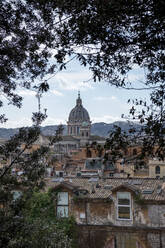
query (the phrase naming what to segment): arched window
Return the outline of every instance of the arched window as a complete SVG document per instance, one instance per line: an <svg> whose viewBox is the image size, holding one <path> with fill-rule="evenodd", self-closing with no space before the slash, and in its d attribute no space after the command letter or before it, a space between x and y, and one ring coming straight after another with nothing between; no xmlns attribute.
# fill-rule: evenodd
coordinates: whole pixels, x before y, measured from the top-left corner
<svg viewBox="0 0 165 248"><path fill-rule="evenodd" d="M155 170L155 174L160 174L160 166L156 166Z"/></svg>
<svg viewBox="0 0 165 248"><path fill-rule="evenodd" d="M88 137L88 132L86 132L86 136Z"/></svg>

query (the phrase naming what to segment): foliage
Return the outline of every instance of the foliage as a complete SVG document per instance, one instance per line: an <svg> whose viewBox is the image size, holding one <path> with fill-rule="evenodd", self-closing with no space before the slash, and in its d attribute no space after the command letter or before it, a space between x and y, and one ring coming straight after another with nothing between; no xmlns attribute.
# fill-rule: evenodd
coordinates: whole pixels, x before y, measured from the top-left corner
<svg viewBox="0 0 165 248"><path fill-rule="evenodd" d="M124 132L122 131L120 127L116 126L114 126L114 131L110 133L110 135L108 139L107 139L104 148L108 151L104 156L105 161L109 159L110 159L114 162L115 162L119 159L125 156L125 152L127 152L128 147L130 143L129 144L128 135Z"/></svg>
<svg viewBox="0 0 165 248"><path fill-rule="evenodd" d="M73 248L77 248L78 246L77 244L78 236L76 222L73 216L70 216L72 217L62 219L62 220L57 222L57 226L58 228L63 230L65 235L69 237L71 240L71 247Z"/></svg>
<svg viewBox="0 0 165 248"><path fill-rule="evenodd" d="M96 148L97 149L98 157L102 157L104 149L99 143Z"/></svg>
<svg viewBox="0 0 165 248"><path fill-rule="evenodd" d="M85 198L85 195L81 194L76 195L76 193L73 198L73 202L78 204L79 202L81 206L82 200L86 199Z"/></svg>
<svg viewBox="0 0 165 248"><path fill-rule="evenodd" d="M17 247L25 248L28 247L64 247L68 248L71 247L71 239L65 234L63 229L57 228L57 223L52 219L55 219L53 201L49 194L39 192L44 187L45 161L45 156L48 151L47 147L42 147L33 150L33 143L38 139L40 132L39 127L33 127L31 128L24 128L20 129L18 134L14 136L2 146L0 148L1 155L5 157L8 162L4 167L0 169L0 223L1 221L0 230L0 247L4 248ZM14 198L15 193L20 192L20 194L16 194ZM20 174L15 171L19 170Z"/></svg>
<svg viewBox="0 0 165 248"><path fill-rule="evenodd" d="M58 142L62 140L62 136L63 134L64 128L62 124L60 124L59 126L58 124L57 130L56 128L55 135L54 136L50 136L48 137L50 141L50 145L54 145L52 144Z"/></svg>
<svg viewBox="0 0 165 248"><path fill-rule="evenodd" d="M92 152L91 152L89 144L87 142L85 152L86 152L86 156L87 158L91 158L92 154Z"/></svg>
<svg viewBox="0 0 165 248"><path fill-rule="evenodd" d="M29 220L33 220L39 218L43 219L45 218L51 220L55 219L55 199L51 198L53 197L49 195L51 194L47 192L37 192L35 191L30 199L27 201L25 211L25 215Z"/></svg>
<svg viewBox="0 0 165 248"><path fill-rule="evenodd" d="M102 157L104 151L104 147L102 145L98 144L97 143L95 140L93 143L92 141L91 148L93 148L94 149L98 157Z"/></svg>
<svg viewBox="0 0 165 248"><path fill-rule="evenodd" d="M30 247L34 248L45 247L69 248L71 247L70 243L70 239L66 236L62 230L57 229L55 224L51 222L45 222L45 220L39 219L35 219L32 223L26 222L26 225L23 225L21 229L17 229L13 240L11 240L8 247L28 247L26 248Z"/></svg>
<svg viewBox="0 0 165 248"><path fill-rule="evenodd" d="M145 203L144 197L143 199L141 194L136 194L134 198L135 203L136 203L140 205L144 205Z"/></svg>
<svg viewBox="0 0 165 248"><path fill-rule="evenodd" d="M50 74L65 70L68 62L76 58L82 66L87 66L92 73L92 80L107 82L119 88L140 90L149 88L150 101L149 105L144 99L137 99L129 100L132 104L128 118L139 121L142 125L139 134L131 128L128 136L117 127L107 142L106 148L111 150L111 156L115 159L122 157L129 144L140 144L142 148L141 156L144 157L150 154L164 160L165 148L165 128L164 124L165 118L164 102L165 98L165 87L164 83L165 75L164 39L165 31L165 2L161 0L139 0L135 1L113 0L109 1L105 0L56 0L20 0L16 1L6 0L0 2L0 93L8 99L8 103L21 108L23 98L16 92L21 87L35 90L38 95L38 112L33 114L33 120L36 125L40 124L42 120L46 118L46 112L40 113L40 96L49 89L48 81ZM37 247L53 247L56 242L57 247L69 247L64 235L65 245L59 235L54 232L54 223L48 227L43 224L45 219L37 219L32 223L27 223L23 215L26 201L31 198L34 188L40 189L43 185L44 165L44 158L47 148L42 147L38 151L34 151L25 158L24 154L37 138L40 130L34 128L30 129L23 128L19 133L3 146L0 147L1 154L7 159L12 158L8 166L0 170L0 196L2 208L0 210L0 247ZM128 74L135 66L145 71L144 81L135 85L128 80ZM13 202L12 191L15 187L24 191L21 198ZM24 172L21 176L12 173L12 168L16 166ZM7 120L3 112L0 116L1 123ZM21 151L20 146L25 142L25 148ZM0 108L4 105L1 97ZM66 56L71 57L66 63ZM36 210L32 215L37 216ZM41 195L38 195L39 203ZM49 201L46 195L45 201ZM41 201L41 207L45 203Z"/></svg>
<svg viewBox="0 0 165 248"><path fill-rule="evenodd" d="M34 192L32 196L26 204L25 212L24 213L28 221L31 223L38 221L42 221L45 226L53 228L56 232L56 236L61 235L65 236L64 237L64 241L65 239L66 241L68 236L68 247L76 247L77 242L77 238L76 223L73 217L65 218L60 219L56 217L55 210L56 199L57 195L54 191L50 189L48 192Z"/></svg>
<svg viewBox="0 0 165 248"><path fill-rule="evenodd" d="M55 1L49 0L29 0L9 1L5 0L0 2L1 30L0 34L1 46L1 56L0 60L1 76L0 87L3 94L8 98L9 102L19 107L21 106L21 98L16 92L17 86L22 86L28 89L32 87L41 94L49 89L48 80L45 76L46 74L55 73L66 68L67 63L71 60L77 59L82 66L87 66L92 73L92 80L106 81L112 85L130 90L136 88L139 90L144 89L149 89L150 99L151 105L147 105L146 101L139 99L133 100L133 105L130 111L130 115L141 122L146 124L144 131L148 136L155 137L155 142L162 142L160 133L164 135L164 129L162 125L164 121L164 79L165 75L164 70L164 49L165 19L164 21L165 3L161 0L137 0L136 2L131 0L126 1L120 0L115 1L99 0L67 0L69 1L59 0ZM135 66L145 70L145 77L144 82L134 86L128 79L128 74ZM5 121L5 117L2 113L1 120ZM66 56L70 56L70 60L66 62ZM41 83L35 84L36 78ZM137 106L142 106L140 113ZM53 63L50 63L50 58L53 58ZM0 105L3 104L1 100Z"/></svg>

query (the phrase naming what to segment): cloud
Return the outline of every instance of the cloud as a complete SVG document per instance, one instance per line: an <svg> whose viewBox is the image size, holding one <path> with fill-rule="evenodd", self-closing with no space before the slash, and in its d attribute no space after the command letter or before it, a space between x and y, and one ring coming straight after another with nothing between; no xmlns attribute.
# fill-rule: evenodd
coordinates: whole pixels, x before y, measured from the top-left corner
<svg viewBox="0 0 165 248"><path fill-rule="evenodd" d="M111 96L110 99L113 100L117 100L117 97L115 96Z"/></svg>
<svg viewBox="0 0 165 248"><path fill-rule="evenodd" d="M36 96L36 92L31 90L20 90L22 91L18 91L18 94L22 96Z"/></svg>
<svg viewBox="0 0 165 248"><path fill-rule="evenodd" d="M32 126L32 120L29 118L24 118L20 119L18 120L20 121L16 120L10 120L10 119L5 123L0 125L0 128L18 128L28 126Z"/></svg>
<svg viewBox="0 0 165 248"><path fill-rule="evenodd" d="M74 90L80 90L84 91L86 90L93 89L94 88L92 82L86 82L90 77L90 73L87 71L83 72L79 72L75 71L75 72L62 73L55 76L54 79L51 80L51 84L53 84L55 80L55 86L60 90L65 90L69 91Z"/></svg>
<svg viewBox="0 0 165 248"><path fill-rule="evenodd" d="M105 97L99 96L98 97L94 97L94 100L101 101L114 100L112 101L117 100L117 97L115 96Z"/></svg>
<svg viewBox="0 0 165 248"><path fill-rule="evenodd" d="M6 96L1 94L1 101L6 101L8 99L5 97Z"/></svg>
<svg viewBox="0 0 165 248"><path fill-rule="evenodd" d="M37 93L35 91L29 90L22 90L18 91L18 94L22 96L36 96ZM63 96L63 95L60 91L56 90L50 90L49 92L57 96Z"/></svg>
<svg viewBox="0 0 165 248"><path fill-rule="evenodd" d="M50 92L55 95L58 96L64 96L62 95L64 94L59 91L55 90L51 90Z"/></svg>
<svg viewBox="0 0 165 248"><path fill-rule="evenodd" d="M91 117L92 123L100 122L111 123L116 121L120 121L123 119L117 116L105 115L101 117Z"/></svg>
<svg viewBox="0 0 165 248"><path fill-rule="evenodd" d="M53 125L65 124L63 119L57 118L47 117L47 119L43 122L42 126Z"/></svg>
<svg viewBox="0 0 165 248"><path fill-rule="evenodd" d="M101 44L93 45L95 44L86 44L88 45L80 46L72 46L72 50L73 48L75 53L90 54L97 53L97 52L101 53L100 48L101 50Z"/></svg>
<svg viewBox="0 0 165 248"><path fill-rule="evenodd" d="M0 127L1 128L18 128L26 126L32 126L32 122L30 118L21 118L23 119L19 119L19 121L15 120L8 120L5 124L1 124ZM122 119L116 116L106 115L105 115L101 117L91 117L92 123L100 122L111 123L117 121L121 121ZM66 121L65 123L64 119L48 117L42 124L42 126L53 125L66 124Z"/></svg>
<svg viewBox="0 0 165 248"><path fill-rule="evenodd" d="M132 83L138 83L138 85L140 81L142 84L145 80L145 75L144 70L140 68L137 68L133 70L128 73L128 80Z"/></svg>
<svg viewBox="0 0 165 248"><path fill-rule="evenodd" d="M5 123L4 124L0 124L0 128L18 128L22 127L31 126L33 125L31 118L21 118L23 119L19 119L19 121L15 120L9 120ZM47 117L45 121L42 124L42 126L53 125L66 124L63 119L57 118Z"/></svg>

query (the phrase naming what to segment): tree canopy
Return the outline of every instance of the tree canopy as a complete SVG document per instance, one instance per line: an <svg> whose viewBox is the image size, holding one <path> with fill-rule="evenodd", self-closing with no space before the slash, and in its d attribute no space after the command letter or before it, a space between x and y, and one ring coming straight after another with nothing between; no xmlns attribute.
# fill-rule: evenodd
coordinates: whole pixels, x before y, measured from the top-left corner
<svg viewBox="0 0 165 248"><path fill-rule="evenodd" d="M128 72L136 66L145 69L145 79L143 88L153 88L153 93L151 99L155 105L161 105L161 95L164 90L164 42L165 24L164 15L165 5L163 0L137 0L136 2L132 0L123 1L123 0L112 1L102 0L87 0L61 1L43 0L9 1L5 0L0 3L1 18L0 35L1 46L0 47L0 56L1 79L0 83L1 93L5 94L11 103L20 107L22 98L15 93L18 86L22 86L28 88L35 86L41 91L47 91L49 86L45 80L46 73L56 73L60 70L65 69L66 63L66 55L69 55L71 59L78 59L83 66L87 66L93 73L92 79L106 81L118 87L131 88L130 83L127 78ZM49 61L53 57L53 64Z"/></svg>
<svg viewBox="0 0 165 248"><path fill-rule="evenodd" d="M31 128L20 128L19 133L14 136L3 145L0 146L0 154L6 161L6 165L0 169L0 223L1 221L0 230L0 247L8 248L21 247L19 248L32 247L50 247L64 247L66 248L75 247L75 231L72 236L72 230L75 230L75 223L73 218L65 221L56 218L55 209L56 195L51 190L48 193L40 192L45 187L45 176L46 166L45 157L49 151L48 147L41 147L37 149L32 149L32 146L39 136L40 132L39 127L33 127Z"/></svg>
<svg viewBox="0 0 165 248"><path fill-rule="evenodd" d="M82 66L87 66L92 73L92 80L106 82L113 86L130 90L135 87L128 79L128 73L137 66L144 71L144 80L140 86L136 85L136 89L149 89L150 99L149 105L144 99L133 99L130 115L134 120L139 120L142 125L141 135L132 141L140 140L147 152L152 151L153 145L158 144L157 156L164 158L165 150L165 143L164 139L165 131L164 123L165 119L164 101L165 97L165 58L164 54L165 46L164 40L165 36L165 2L161 0L68 0L16 0L2 0L0 4L0 94L8 99L8 103L21 108L22 98L17 92L18 88L34 89L39 95L49 89L49 78L60 71L65 69L70 60L77 59ZM43 229L39 228L39 232L33 234L33 230L36 230L36 226L42 227L42 223L31 226L26 223L22 213L25 206L24 198L13 203L12 194L13 187L25 187L26 197L30 197L34 187L40 188L42 184L42 178L44 171L44 165L42 159L46 151L45 147L31 154L27 160L21 157L22 153L19 149L20 144L25 141L27 149L38 136L39 131L33 129L23 129L0 149L1 153L8 159L10 155L14 153L14 158L9 166L0 170L0 193L2 205L7 207L0 209L0 237L1 247L26 247L23 241L27 241L27 247L32 240L39 239ZM110 136L109 144L118 149L125 148L128 143L125 135L117 128L116 133ZM21 180L12 173L12 167L14 163L18 163L26 173L22 175ZM34 113L33 118L35 124L39 124L39 120L46 117L40 113ZM1 123L7 119L3 112L0 116ZM44 232L54 235L50 225L50 229ZM30 242L27 236L32 231ZM1 96L0 107L4 106ZM43 238L44 245L48 241ZM131 133L135 133L132 128ZM69 60L65 59L69 56Z"/></svg>
<svg viewBox="0 0 165 248"><path fill-rule="evenodd" d="M70 60L77 59L82 66L86 66L92 72L92 76L91 80L105 82L119 88L143 90L149 90L150 102L148 103L143 99L128 99L132 104L129 114L129 118L138 121L142 124L142 128L134 141L140 141L146 151L152 151L155 144L159 147L156 154L160 157L164 158L164 138L165 130L164 126L165 116L164 102L165 98L165 58L164 54L165 46L164 40L165 36L165 3L161 0L139 0L135 1L131 0L123 1L125 0L70 0L66 1L62 0L21 0L15 1L9 0L5 0L0 2L0 84L1 94L7 97L9 103L21 108L22 99L17 92L18 87L24 87L28 89L35 89L38 95L40 95L49 89L49 78L56 74L61 70L65 70ZM144 81L135 83L129 81L128 73L136 67L144 71ZM33 114L33 121L37 124L41 122L47 115L40 112ZM0 117L2 122L6 120L6 116L2 113ZM0 106L2 107L4 101L0 100ZM134 132L131 128L131 138Z"/></svg>

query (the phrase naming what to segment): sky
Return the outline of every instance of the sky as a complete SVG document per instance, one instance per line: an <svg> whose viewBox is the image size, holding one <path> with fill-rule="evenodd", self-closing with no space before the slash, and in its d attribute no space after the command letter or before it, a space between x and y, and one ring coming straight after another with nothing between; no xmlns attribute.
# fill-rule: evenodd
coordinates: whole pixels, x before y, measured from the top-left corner
<svg viewBox="0 0 165 248"><path fill-rule="evenodd" d="M83 105L88 111L92 123L100 122L111 123L115 121L124 120L120 118L122 114L128 115L130 105L126 103L129 98L133 98L139 95L139 91L130 91L122 89L118 89L104 82L96 82L89 81L91 74L88 68L80 66L78 61L73 61L68 64L67 70L58 73L49 80L50 90L41 97L41 110L46 108L48 117L42 124L42 126L60 124L66 124L71 109L75 106L79 90ZM25 126L31 126L32 122L31 120L32 112L36 112L38 109L38 104L35 91L20 89L17 92L23 97L23 106L19 109L14 106L10 105L4 100L5 106L1 108L2 112L6 114L8 120L5 124L0 124L0 128L15 128ZM129 80L137 83L144 78L143 72L137 68L135 68L129 75ZM140 92L140 96L147 97L147 92Z"/></svg>

